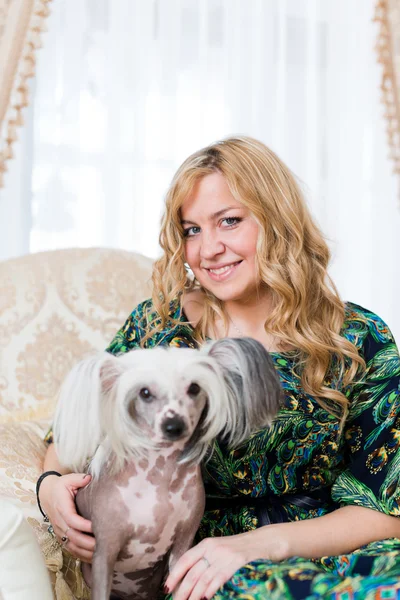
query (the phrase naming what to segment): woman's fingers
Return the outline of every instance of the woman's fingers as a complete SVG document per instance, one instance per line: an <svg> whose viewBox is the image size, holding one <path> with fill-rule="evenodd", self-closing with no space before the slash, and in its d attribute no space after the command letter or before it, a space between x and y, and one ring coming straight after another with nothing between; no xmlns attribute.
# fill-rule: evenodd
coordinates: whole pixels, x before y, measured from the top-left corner
<svg viewBox="0 0 400 600"><path fill-rule="evenodd" d="M178 583L181 581L186 574L204 555L205 550L202 542L188 550L180 559L179 559L169 574L165 584L166 589L169 591L173 591ZM206 564L204 560L202 562Z"/></svg>
<svg viewBox="0 0 400 600"><path fill-rule="evenodd" d="M95 537L73 530L68 531L68 537L71 542L80 549L89 551L89 552L93 553L95 548Z"/></svg>
<svg viewBox="0 0 400 600"><path fill-rule="evenodd" d="M220 573L217 573L214 578L209 585L206 590L202 597L202 600L208 600L212 598L217 592L226 582L229 579L233 576L234 572L228 576L224 576Z"/></svg>
<svg viewBox="0 0 400 600"><path fill-rule="evenodd" d="M224 573L217 567L210 567L203 573L192 590L190 596L186 596L191 600L210 600L231 576L232 577L236 569L234 569L228 574Z"/></svg>
<svg viewBox="0 0 400 600"><path fill-rule="evenodd" d="M65 547L65 548L72 556L77 558L84 562L91 563L93 558L93 552L86 550L80 548L71 542L69 542L63 546Z"/></svg>
<svg viewBox="0 0 400 600"><path fill-rule="evenodd" d="M214 538L206 538L183 555L172 569L165 583L166 591L172 592L174 600L209 600L234 574L240 568L258 556L257 544L254 538L255 531L243 534Z"/></svg>
<svg viewBox="0 0 400 600"><path fill-rule="evenodd" d="M91 480L91 475L87 474L79 473L70 473L72 474L64 475L64 479L68 486L76 490L86 486Z"/></svg>
<svg viewBox="0 0 400 600"><path fill-rule="evenodd" d="M189 571L186 575L181 583L176 590L173 595L173 600L185 600L190 597L192 592L196 587L199 581L202 580L208 567L208 566L205 560L200 559Z"/></svg>
<svg viewBox="0 0 400 600"><path fill-rule="evenodd" d="M90 521L77 514L75 500L76 492L79 487L85 487L91 480L90 476L84 476L81 474L70 474L65 477L65 484L67 492L60 497L58 510L61 517L69 527L87 533L92 533L92 525Z"/></svg>
<svg viewBox="0 0 400 600"><path fill-rule="evenodd" d="M62 529L58 527L55 528L55 532L61 543L63 544L62 540L63 536L68 538L68 543L71 543L75 546L83 550L87 550L94 553L95 543L95 538L92 536L81 532L81 531L73 529L72 527L66 527Z"/></svg>
<svg viewBox="0 0 400 600"><path fill-rule="evenodd" d="M90 520L85 519L79 515L75 512L61 510L60 513L62 518L66 524L66 528L70 527L76 530L87 533L92 533L92 524Z"/></svg>
<svg viewBox="0 0 400 600"><path fill-rule="evenodd" d="M61 545L73 556L85 562L91 563L92 562L95 546L95 538L91 535L87 534L75 529L71 526L66 525L61 527L57 526L53 528ZM67 537L67 539L64 543L62 537Z"/></svg>

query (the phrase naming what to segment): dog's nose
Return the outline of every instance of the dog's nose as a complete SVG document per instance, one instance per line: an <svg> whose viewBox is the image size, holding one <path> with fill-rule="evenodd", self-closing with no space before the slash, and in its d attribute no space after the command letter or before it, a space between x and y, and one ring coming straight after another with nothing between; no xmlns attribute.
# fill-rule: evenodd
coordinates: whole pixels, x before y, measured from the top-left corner
<svg viewBox="0 0 400 600"><path fill-rule="evenodd" d="M176 440L180 438L186 429L184 420L180 417L174 416L176 417L169 418L164 421L162 425L162 430L165 436L170 440Z"/></svg>

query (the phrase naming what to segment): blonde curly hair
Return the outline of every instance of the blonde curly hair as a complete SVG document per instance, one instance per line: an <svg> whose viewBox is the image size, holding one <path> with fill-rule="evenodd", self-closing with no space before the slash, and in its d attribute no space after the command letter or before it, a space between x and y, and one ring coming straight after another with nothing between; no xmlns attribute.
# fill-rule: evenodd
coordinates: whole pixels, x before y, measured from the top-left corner
<svg viewBox="0 0 400 600"><path fill-rule="evenodd" d="M348 400L338 387L350 385L358 372L365 369L365 364L356 347L340 335L345 316L344 305L327 271L330 255L326 242L310 214L294 175L276 154L259 141L248 137L234 137L217 142L191 155L180 167L174 177L166 197L166 207L161 227L160 239L163 255L155 264L153 270L153 304L159 317L151 326L146 338L171 323L170 303L195 286L185 267L183 228L181 224L180 208L200 178L217 171L223 175L234 198L248 208L259 225L259 234L256 253L256 265L260 281L268 286L273 296L273 309L266 319L265 330L276 337L282 346L296 347L302 388L308 394L313 395L321 406L344 422L348 411ZM227 324L227 318L222 303L206 289L203 315L194 330L194 337L201 343L205 341L207 331L214 329L216 318L222 318ZM333 362L339 365L339 377L331 378Z"/></svg>

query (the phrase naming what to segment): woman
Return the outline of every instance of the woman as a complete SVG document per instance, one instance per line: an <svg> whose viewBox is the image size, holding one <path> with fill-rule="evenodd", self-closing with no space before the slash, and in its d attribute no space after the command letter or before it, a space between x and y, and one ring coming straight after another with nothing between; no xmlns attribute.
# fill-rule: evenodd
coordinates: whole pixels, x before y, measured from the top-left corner
<svg viewBox="0 0 400 600"><path fill-rule="evenodd" d="M352 303L343 304L327 274L329 251L304 202L294 177L278 157L261 143L249 138L234 138L222 141L191 155L179 169L168 191L160 238L163 254L153 268L154 295L135 309L107 350L114 354L140 346L149 347L159 344L194 347L210 338L250 336L260 341L270 351L285 391L285 399L277 419L268 431L261 431L240 448L230 449L218 443L212 457L203 467L208 503L198 535L198 543L182 557L166 581L166 592L172 592L175 600L211 598L311 598L326 597L395 598L400 586L400 511L400 428L399 355L390 331L378 316ZM91 560L94 542L89 535L91 524L75 514L73 498L76 490L88 482L81 475L71 474L60 477L45 477L40 490L40 501L60 539L68 531L68 550L84 560ZM51 445L45 463L45 470L61 470Z"/></svg>

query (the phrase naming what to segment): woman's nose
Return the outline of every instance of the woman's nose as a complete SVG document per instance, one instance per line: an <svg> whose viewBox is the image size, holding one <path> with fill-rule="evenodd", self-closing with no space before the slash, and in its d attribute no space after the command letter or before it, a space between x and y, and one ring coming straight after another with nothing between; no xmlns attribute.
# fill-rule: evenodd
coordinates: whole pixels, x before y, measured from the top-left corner
<svg viewBox="0 0 400 600"><path fill-rule="evenodd" d="M200 249L201 257L206 259L210 259L219 254L223 253L225 249L225 246L219 238L217 234L208 233L203 233L201 241L201 247Z"/></svg>

